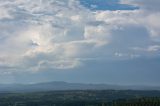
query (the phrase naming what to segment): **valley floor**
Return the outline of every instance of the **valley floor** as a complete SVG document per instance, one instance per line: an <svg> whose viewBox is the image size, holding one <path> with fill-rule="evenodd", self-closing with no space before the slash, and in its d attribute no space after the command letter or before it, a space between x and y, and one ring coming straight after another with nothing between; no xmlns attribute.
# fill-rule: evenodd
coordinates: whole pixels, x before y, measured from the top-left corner
<svg viewBox="0 0 160 106"><path fill-rule="evenodd" d="M83 91L78 90L80 91L58 91L42 92L14 93L0 93L0 106L160 106L160 91L135 91L127 90L123 91L117 90L87 90Z"/></svg>

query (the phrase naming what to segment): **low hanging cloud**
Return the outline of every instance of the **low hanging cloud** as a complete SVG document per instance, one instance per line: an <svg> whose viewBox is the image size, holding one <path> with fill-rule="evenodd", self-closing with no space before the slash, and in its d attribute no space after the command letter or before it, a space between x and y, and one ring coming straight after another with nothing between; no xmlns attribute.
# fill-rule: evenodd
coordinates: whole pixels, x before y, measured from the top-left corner
<svg viewBox="0 0 160 106"><path fill-rule="evenodd" d="M77 0L26 0L28 1L20 0L0 0L0 26L1 30L0 35L0 70L3 73L10 73L20 71L38 72L44 70L64 69L62 70L73 68L83 65L83 61L89 58L95 59L99 58L112 59L127 59L136 58L142 56L152 56L149 51L144 50L144 48L149 48L154 47L154 56L158 55L160 42L160 30L159 32L160 25L158 19L160 18L160 14L157 10L159 10L157 6L151 8L148 4L152 1L129 1L127 2L122 0L120 3L139 6L141 9L131 10L117 10L113 11L107 10L101 10L93 11L85 7ZM160 4L156 0L151 3ZM141 49L134 49L139 48Z"/></svg>

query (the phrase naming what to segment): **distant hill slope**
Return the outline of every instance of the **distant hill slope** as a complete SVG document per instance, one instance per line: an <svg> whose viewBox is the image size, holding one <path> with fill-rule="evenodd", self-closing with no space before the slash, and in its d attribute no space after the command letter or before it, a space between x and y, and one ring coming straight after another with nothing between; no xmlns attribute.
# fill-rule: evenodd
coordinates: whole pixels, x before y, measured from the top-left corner
<svg viewBox="0 0 160 106"><path fill-rule="evenodd" d="M8 91L12 92L17 91L21 92L21 91L25 92L26 90L26 92L39 91L46 91L63 90L112 90L110 89L115 90L160 90L160 87L158 86L123 86L117 85L101 84L91 84L75 83L59 82L48 82L44 83L30 84L0 84L0 92L10 92Z"/></svg>

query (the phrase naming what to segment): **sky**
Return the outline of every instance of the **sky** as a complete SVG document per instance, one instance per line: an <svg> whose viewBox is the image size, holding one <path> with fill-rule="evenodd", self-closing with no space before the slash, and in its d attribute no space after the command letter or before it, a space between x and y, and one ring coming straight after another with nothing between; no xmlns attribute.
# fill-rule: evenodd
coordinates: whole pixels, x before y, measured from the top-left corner
<svg viewBox="0 0 160 106"><path fill-rule="evenodd" d="M0 83L34 83L54 81L60 81L84 83L100 83L124 85L160 85L160 28L160 0L0 0Z"/></svg>

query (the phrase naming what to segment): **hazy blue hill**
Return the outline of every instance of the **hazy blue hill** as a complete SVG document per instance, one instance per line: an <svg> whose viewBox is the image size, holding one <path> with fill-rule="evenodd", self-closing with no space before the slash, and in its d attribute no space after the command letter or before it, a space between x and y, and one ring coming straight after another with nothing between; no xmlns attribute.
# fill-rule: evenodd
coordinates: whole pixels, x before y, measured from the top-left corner
<svg viewBox="0 0 160 106"><path fill-rule="evenodd" d="M111 90L109 89L118 90L160 90L160 87L152 86L123 86L117 85L101 84L91 84L75 83L71 83L55 81L55 82L38 83L36 84L0 84L0 90L1 92L14 91L44 91L65 90Z"/></svg>

